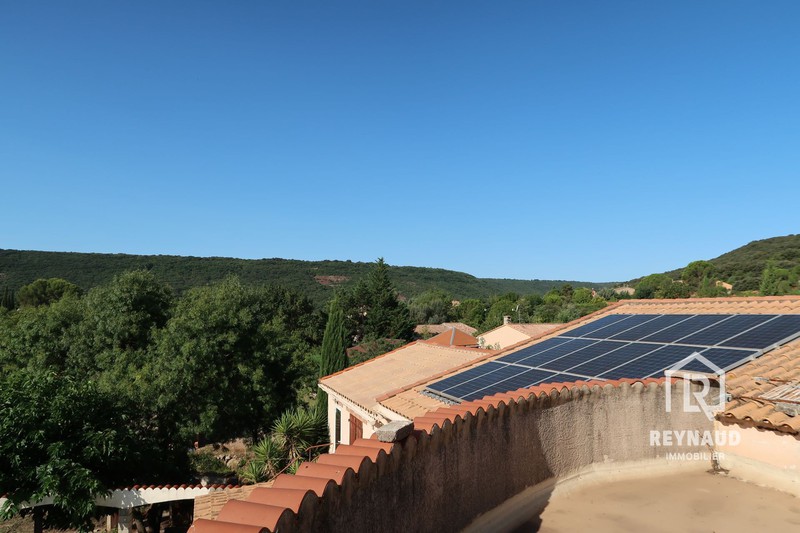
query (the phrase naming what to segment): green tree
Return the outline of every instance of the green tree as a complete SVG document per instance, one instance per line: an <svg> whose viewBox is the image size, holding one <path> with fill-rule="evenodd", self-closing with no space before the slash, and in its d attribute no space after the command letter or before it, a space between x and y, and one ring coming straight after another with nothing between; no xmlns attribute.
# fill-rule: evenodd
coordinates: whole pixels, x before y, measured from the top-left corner
<svg viewBox="0 0 800 533"><path fill-rule="evenodd" d="M3 291L2 298L0 298L0 307L10 311L16 308L16 297L14 291L9 289L8 287L5 287Z"/></svg>
<svg viewBox="0 0 800 533"><path fill-rule="evenodd" d="M411 315L412 321L417 324L438 324L450 321L454 318L454 313L452 303L453 299L451 295L444 291L439 289L432 289L421 294L411 300L408 307Z"/></svg>
<svg viewBox="0 0 800 533"><path fill-rule="evenodd" d="M330 302L328 319L323 337L320 359L320 366L319 377L330 375L347 367L347 357L346 350L348 346L348 334L346 329L344 312L337 297ZM327 408L327 394L320 389L317 393L317 408L325 412Z"/></svg>
<svg viewBox="0 0 800 533"><path fill-rule="evenodd" d="M793 283L797 282L796 277L791 270L778 267L777 262L770 260L762 274L761 282L759 291L762 295L766 296L783 295L788 294L792 291Z"/></svg>
<svg viewBox="0 0 800 533"><path fill-rule="evenodd" d="M24 307L6 316L5 327L0 329L0 353L6 364L11 364L15 367L47 368L61 372L65 372L86 377L87 368L76 368L76 355L80 352L79 348L82 340L80 327L85 315L85 309L81 300L73 296L67 296L49 305L34 307Z"/></svg>
<svg viewBox="0 0 800 533"><path fill-rule="evenodd" d="M407 306L398 299L397 292L388 275L388 267L382 258L379 258L367 278L358 282L353 289L342 294L341 299L349 330L354 341L373 340L381 338L392 338L409 340L413 338L414 325Z"/></svg>
<svg viewBox="0 0 800 533"><path fill-rule="evenodd" d="M20 288L17 294L17 299L20 307L48 305L68 295L73 296L80 296L82 292L80 287L60 278L51 278L47 279L38 279L31 283Z"/></svg>
<svg viewBox="0 0 800 533"><path fill-rule="evenodd" d="M683 270L681 276L682 281L689 287L690 291L697 291L705 278L713 279L716 274L716 268L711 262L702 260L689 263Z"/></svg>
<svg viewBox="0 0 800 533"><path fill-rule="evenodd" d="M310 346L287 329L270 302L269 289L246 287L236 278L229 278L220 283L190 290L178 303L172 316L158 336L155 356L150 366L147 381L152 381L157 389L150 395L156 399L160 426L175 427L177 441L188 443L200 437L216 441L247 435L255 437L271 424L276 417L296 400L294 358L298 351L306 351Z"/></svg>
<svg viewBox="0 0 800 533"><path fill-rule="evenodd" d="M8 501L1 513L6 517L19 513L23 502L36 502L50 496L54 503L48 509L45 520L46 525L90 530L95 498L114 487L136 481L137 475L147 475L146 465L155 461L155 452L142 435L135 435L126 422L129 412L98 390L91 381L75 379L44 370L22 369L0 379L0 493L6 494Z"/></svg>
<svg viewBox="0 0 800 533"><path fill-rule="evenodd" d="M480 299L473 299L464 299L455 309L457 319L462 322L478 329L480 329L485 319L488 308L488 303Z"/></svg>
<svg viewBox="0 0 800 533"><path fill-rule="evenodd" d="M650 299L655 298L659 299L668 298L687 298L691 295L692 289L685 283L677 282L665 274L652 274L643 278L635 287L635 298Z"/></svg>

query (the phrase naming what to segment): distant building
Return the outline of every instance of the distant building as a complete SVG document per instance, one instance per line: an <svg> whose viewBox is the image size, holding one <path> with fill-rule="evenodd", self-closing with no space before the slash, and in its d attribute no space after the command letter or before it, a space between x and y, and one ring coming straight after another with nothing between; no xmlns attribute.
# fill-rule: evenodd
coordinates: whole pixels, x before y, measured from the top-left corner
<svg viewBox="0 0 800 533"><path fill-rule="evenodd" d="M530 323L520 324L515 324L508 321L506 323L492 330L486 332L478 336L479 345L484 348L489 349L504 349L515 344L535 338L551 331L561 326L563 324L546 323L548 324L534 324Z"/></svg>
<svg viewBox="0 0 800 533"><path fill-rule="evenodd" d="M477 329L460 322L448 322L440 324L420 324L415 327L415 333L422 336L431 335L435 335L454 328L462 331L470 335L474 335L477 331Z"/></svg>

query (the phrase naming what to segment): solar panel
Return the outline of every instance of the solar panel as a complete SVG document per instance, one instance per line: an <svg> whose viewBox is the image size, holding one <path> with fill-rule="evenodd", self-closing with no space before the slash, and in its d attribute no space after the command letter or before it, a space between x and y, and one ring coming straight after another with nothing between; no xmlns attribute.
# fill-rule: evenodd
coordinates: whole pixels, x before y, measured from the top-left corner
<svg viewBox="0 0 800 533"><path fill-rule="evenodd" d="M532 354L528 354L524 357L513 357L514 354L501 358L497 361L508 363L515 363L532 367L540 366L541 363L549 361L568 354L596 343L596 341L584 339L572 339L567 342L555 346L543 351L539 351Z"/></svg>
<svg viewBox="0 0 800 533"><path fill-rule="evenodd" d="M630 329L609 337L614 340L622 340L637 341L647 336L655 333L689 319L693 315L664 315L651 320Z"/></svg>
<svg viewBox="0 0 800 533"><path fill-rule="evenodd" d="M676 342L683 344L688 344L708 346L712 346L733 337L774 317L774 315L735 315L703 330L680 339Z"/></svg>
<svg viewBox="0 0 800 533"><path fill-rule="evenodd" d="M515 363L522 359L550 350L565 343L572 342L572 339L559 337L548 339L534 345L512 353L499 360L508 363Z"/></svg>
<svg viewBox="0 0 800 533"><path fill-rule="evenodd" d="M557 374L556 373L535 369L524 370L524 371L510 378L496 382L491 385L484 388L475 390L466 394L462 398L467 401L493 394L507 392L522 388L527 388L548 380Z"/></svg>
<svg viewBox="0 0 800 533"><path fill-rule="evenodd" d="M567 370L572 373L589 376L598 376L603 373L634 359L642 356L659 348L659 345L638 343L634 343L624 347L576 366Z"/></svg>
<svg viewBox="0 0 800 533"><path fill-rule="evenodd" d="M607 379L634 378L642 378L663 373L663 371L690 355L698 351L696 348L686 346L666 345L648 353L644 356L607 371L599 375L600 378Z"/></svg>
<svg viewBox="0 0 800 533"><path fill-rule="evenodd" d="M644 337L639 340L650 342L671 343L675 342L679 339L697 332L731 317L731 315L709 314L711 315L696 315L691 317L684 321L648 336Z"/></svg>
<svg viewBox="0 0 800 533"><path fill-rule="evenodd" d="M525 370L517 367L495 363L493 364L499 366L489 373L475 377L469 380L445 390L441 391L452 396L460 398L464 398L474 392L497 383L514 376Z"/></svg>
<svg viewBox="0 0 800 533"><path fill-rule="evenodd" d="M697 352L724 371L734 368L760 355L765 351L800 336L800 315L695 315L625 314L605 316L585 325L449 377L427 386L429 391L456 399L469 400L547 382L572 381L579 379L611 379L662 376L666 370ZM688 362L682 369L689 371L707 372L711 370L697 360Z"/></svg>
<svg viewBox="0 0 800 533"><path fill-rule="evenodd" d="M710 348L699 353L722 370L726 370L737 367L751 359L760 352L753 350L743 350L714 348ZM682 370L698 372L709 372L710 370L701 361L695 360L684 366Z"/></svg>
<svg viewBox="0 0 800 533"><path fill-rule="evenodd" d="M507 366L494 362L490 362L483 365L474 367L434 383L428 386L429 389L439 392L444 392L453 387L464 383L470 380L490 373L502 367Z"/></svg>
<svg viewBox="0 0 800 533"><path fill-rule="evenodd" d="M777 343L784 341L796 335L800 328L800 315L783 315L765 322L751 330L740 334L720 343L721 346L761 349L765 349Z"/></svg>
<svg viewBox="0 0 800 533"><path fill-rule="evenodd" d="M604 339L608 338L655 319L659 316L657 315L633 315L622 321L616 322L596 330L583 336L593 338Z"/></svg>
<svg viewBox="0 0 800 533"><path fill-rule="evenodd" d="M579 350L550 361L542 362L539 366L551 370L564 371L600 356L604 355L629 345L629 343L609 341L599 341Z"/></svg>
<svg viewBox="0 0 800 533"><path fill-rule="evenodd" d="M588 324L571 330L564 333L563 336L576 337L580 337L588 334L608 325L615 323L628 318L633 315L623 314L617 315L608 315L600 318Z"/></svg>

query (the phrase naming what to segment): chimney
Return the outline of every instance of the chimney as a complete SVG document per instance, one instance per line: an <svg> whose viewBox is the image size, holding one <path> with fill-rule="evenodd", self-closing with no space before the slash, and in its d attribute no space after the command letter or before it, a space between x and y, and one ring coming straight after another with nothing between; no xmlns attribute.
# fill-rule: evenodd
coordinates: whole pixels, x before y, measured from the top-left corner
<svg viewBox="0 0 800 533"><path fill-rule="evenodd" d="M503 318L503 324L505 325L510 323L511 321L511 316L509 315L504 315Z"/></svg>

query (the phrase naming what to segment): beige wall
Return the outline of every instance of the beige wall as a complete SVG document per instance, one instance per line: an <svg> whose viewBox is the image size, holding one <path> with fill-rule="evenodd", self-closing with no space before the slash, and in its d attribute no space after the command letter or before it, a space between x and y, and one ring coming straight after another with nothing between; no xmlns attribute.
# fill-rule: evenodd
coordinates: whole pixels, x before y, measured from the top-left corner
<svg viewBox="0 0 800 533"><path fill-rule="evenodd" d="M508 326L501 326L478 337L479 341L483 341L481 345L489 349L502 349L526 340L532 337Z"/></svg>
<svg viewBox="0 0 800 533"><path fill-rule="evenodd" d="M750 427L716 421L716 430L735 431L740 435L740 441L735 445L719 446L718 451L723 453L719 465L728 470L730 475L743 480L771 487L800 496L800 440L798 436L755 427Z"/></svg>
<svg viewBox="0 0 800 533"><path fill-rule="evenodd" d="M339 441L340 444L350 444L349 420L350 416L355 416L361 420L363 424L363 438L368 438L372 436L377 428L384 424L384 420L372 414L328 388L322 387L328 393L328 410L327 408L329 442L336 443L335 426L336 428L336 412L338 409L341 413L341 433ZM331 445L329 451L334 452L335 446Z"/></svg>

